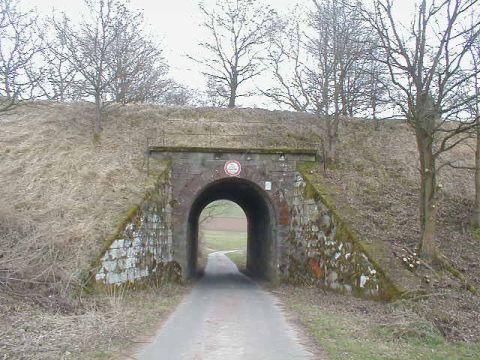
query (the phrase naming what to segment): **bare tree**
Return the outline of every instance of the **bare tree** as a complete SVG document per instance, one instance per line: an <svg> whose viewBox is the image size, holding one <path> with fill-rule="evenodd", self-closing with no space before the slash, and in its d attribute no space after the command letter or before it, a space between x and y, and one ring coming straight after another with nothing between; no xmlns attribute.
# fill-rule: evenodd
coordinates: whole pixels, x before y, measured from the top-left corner
<svg viewBox="0 0 480 360"><path fill-rule="evenodd" d="M252 0L230 0L222 1L218 0L214 9L209 10L201 3L199 8L206 18L202 25L209 32L211 40L198 44L209 53L203 58L189 57L193 60L203 65L205 69L202 73L206 76L209 84L209 89L214 91L215 96L226 99L229 107L235 107L237 98L250 95L249 93L239 92L239 88L261 72L261 57L265 45L268 41L274 24L274 12L269 7Z"/></svg>
<svg viewBox="0 0 480 360"><path fill-rule="evenodd" d="M43 39L45 46L42 50L43 61L45 64L45 77L40 85L43 92L43 96L50 100L54 100L62 102L69 100L78 100L82 95L82 81L79 79L78 72L69 59L64 55L67 51L64 39L61 35L64 31L53 31L53 36L49 38L45 33ZM50 27L49 21L47 21L42 25L46 28ZM64 28L66 24L58 24L56 26Z"/></svg>
<svg viewBox="0 0 480 360"><path fill-rule="evenodd" d="M162 103L166 105L179 106L194 106L200 103L199 94L194 90L182 85L175 82L176 81L171 80L169 88L164 95L162 99Z"/></svg>
<svg viewBox="0 0 480 360"><path fill-rule="evenodd" d="M335 161L340 121L343 116L352 116L363 110L363 105L365 96L367 56L371 45L369 26L362 18L356 2L348 0L313 0L314 9L308 13L308 20L298 19L291 24L280 24L278 34L269 49L268 63L276 82L275 86L261 92L280 104L289 106L298 111L309 111L317 116L316 124L312 124L323 143L324 156L327 163Z"/></svg>
<svg viewBox="0 0 480 360"><path fill-rule="evenodd" d="M339 124L342 116L354 116L363 110L362 104L365 97L366 72L367 58L372 43L370 26L362 19L359 2L351 0L313 0L315 8L310 14L309 19L311 33L307 33L307 49L316 66L308 66L310 87L312 96L311 102L314 107L314 112L323 120L324 128L324 140L326 151L326 162L336 162L336 146L338 139Z"/></svg>
<svg viewBox="0 0 480 360"><path fill-rule="evenodd" d="M456 121L470 100L458 97L458 88L463 86L476 74L462 71L463 61L471 48L473 40L478 36L480 24L478 19L467 29L461 26L467 19L468 12L479 4L479 0L444 0L440 2L423 0L417 5L415 17L409 28L404 30L396 18L393 0L374 0L374 9L367 13L368 19L379 35L383 56L377 59L387 66L391 80L396 89L395 102L415 132L420 164L420 205L421 237L419 249L421 255L428 263L438 259L435 241L435 228L439 187L437 183L437 176L440 166L438 161L441 154L453 148L465 139L467 132L476 126L473 121ZM464 40L467 33L472 34L468 39Z"/></svg>
<svg viewBox="0 0 480 360"><path fill-rule="evenodd" d="M366 60L366 65L364 69L365 75L365 81L363 85L365 97L364 102L366 111L371 117L374 123L375 130L380 130L380 124L379 113L383 111L389 102L390 87L390 83L388 74L388 70L385 65L377 60L382 55L378 48L378 45L374 39L367 56Z"/></svg>
<svg viewBox="0 0 480 360"><path fill-rule="evenodd" d="M39 96L37 92L39 83L41 79L41 71L37 66L37 59L42 49L42 42L35 29L36 18L31 11L22 11L17 0L0 0L0 112L4 112L10 110L17 105L21 101L33 99Z"/></svg>
<svg viewBox="0 0 480 360"><path fill-rule="evenodd" d="M85 82L84 94L94 98L96 113L94 125L94 135L98 138L102 129L101 121L106 93L114 80L116 75L108 71L109 60L113 53L113 48L117 35L112 25L121 13L122 8L120 4L114 0L86 0L90 18L84 18L78 26L73 26L71 20L64 15L61 21L53 20L57 34L65 48L65 52L60 55L62 61L68 61L83 78Z"/></svg>
<svg viewBox="0 0 480 360"><path fill-rule="evenodd" d="M54 54L54 60L49 60L54 67L49 86L55 88L78 83L83 84L83 98L94 99L96 111L94 133L97 137L102 129L102 113L106 105L113 102L124 104L138 102L164 103L169 92L178 87L168 76L168 66L162 54L162 50L143 32L143 16L141 12L130 10L123 0L85 0L89 14L76 27L65 14L60 20L53 18L53 22L59 46L51 47L50 52Z"/></svg>
<svg viewBox="0 0 480 360"><path fill-rule="evenodd" d="M467 96L467 98L471 97L472 101L469 107L469 111L471 115L475 120L476 126L474 133L476 141L475 154L475 166L471 169L475 171L475 200L474 213L472 219L472 225L476 228L480 228L480 38L478 35L470 49L472 71L475 75L471 82L471 96ZM467 40L471 36L475 34L467 34ZM474 20L476 15L478 18L478 13L473 15Z"/></svg>
<svg viewBox="0 0 480 360"><path fill-rule="evenodd" d="M281 106L287 106L296 111L304 112L310 110L310 97L307 79L307 67L304 63L308 61L304 43L305 40L302 28L304 20L295 15L293 20L284 21L278 21L276 28L275 34L272 38L265 61L267 67L271 72L275 84L266 89L259 89L263 96L268 97Z"/></svg>
<svg viewBox="0 0 480 360"><path fill-rule="evenodd" d="M148 102L162 102L166 93L174 84L167 76L169 68L159 45L154 43L145 33L142 29L143 21L143 13L130 11L123 5L119 5L119 13L113 24L115 35L111 55L108 62L109 73L114 74L109 90L112 100L117 103Z"/></svg>

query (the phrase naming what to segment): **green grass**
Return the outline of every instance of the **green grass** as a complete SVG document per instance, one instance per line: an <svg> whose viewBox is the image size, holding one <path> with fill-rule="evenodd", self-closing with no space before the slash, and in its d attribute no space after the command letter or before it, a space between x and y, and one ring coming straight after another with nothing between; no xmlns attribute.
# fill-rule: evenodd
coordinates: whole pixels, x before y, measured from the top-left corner
<svg viewBox="0 0 480 360"><path fill-rule="evenodd" d="M209 230L201 230L201 236L204 249L203 253L206 254L216 251L226 251L235 250L237 251L226 254L237 266L240 269L246 269L246 259L247 233L243 231L231 231ZM202 213L202 215L207 214L212 217L222 217L245 218L245 214L241 208L236 204L230 201L221 200L210 203ZM206 259L203 259L199 262L205 262Z"/></svg>
<svg viewBox="0 0 480 360"><path fill-rule="evenodd" d="M246 252L241 250L239 251L231 252L226 254L226 256L228 256L232 262L234 262L239 270L243 270L246 269Z"/></svg>
<svg viewBox="0 0 480 360"><path fill-rule="evenodd" d="M202 233L204 241L204 246L207 253L210 253L216 251L226 251L235 250L237 251L226 254L237 266L240 269L245 269L246 265L246 256L247 236L246 232L229 231L205 230Z"/></svg>
<svg viewBox="0 0 480 360"><path fill-rule="evenodd" d="M210 230L203 230L202 233L206 249L210 252L213 251L218 251L241 250L246 249L247 236L246 232L226 231Z"/></svg>
<svg viewBox="0 0 480 360"><path fill-rule="evenodd" d="M307 303L302 299L301 293L287 299L288 307L295 312L303 323L332 360L361 359L439 359L479 359L480 349L480 344L459 342L455 343L447 342L429 322L421 321L404 324L384 324L380 325L360 315L335 313L328 312L313 304Z"/></svg>

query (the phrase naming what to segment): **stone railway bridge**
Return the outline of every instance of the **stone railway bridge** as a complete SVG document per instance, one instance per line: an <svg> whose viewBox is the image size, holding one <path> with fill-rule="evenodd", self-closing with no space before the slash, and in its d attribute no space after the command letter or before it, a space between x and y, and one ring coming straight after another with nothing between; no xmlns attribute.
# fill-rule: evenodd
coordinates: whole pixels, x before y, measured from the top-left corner
<svg viewBox="0 0 480 360"><path fill-rule="evenodd" d="M377 298L390 298L397 290L372 258L356 239L317 189L308 180L308 164L316 161L316 151L311 149L250 149L163 147L150 147L148 151L149 173L153 184L137 207L129 211L117 232L108 240L104 251L97 260L92 270L96 283L109 286L146 281L170 276L173 271L185 279L193 277L197 270L199 217L203 209L211 202L223 199L235 202L245 211L248 225L247 256L247 271L253 276L276 282L289 281L313 284L342 292Z"/></svg>

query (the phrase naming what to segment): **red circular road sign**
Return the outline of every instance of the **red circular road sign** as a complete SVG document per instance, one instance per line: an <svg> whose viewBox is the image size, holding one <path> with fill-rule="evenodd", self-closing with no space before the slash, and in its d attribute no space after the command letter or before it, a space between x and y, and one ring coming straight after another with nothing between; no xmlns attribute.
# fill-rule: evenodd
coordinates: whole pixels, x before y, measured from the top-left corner
<svg viewBox="0 0 480 360"><path fill-rule="evenodd" d="M230 160L225 163L224 168L225 173L230 176L236 176L240 175L241 171L241 165L238 161L234 160Z"/></svg>

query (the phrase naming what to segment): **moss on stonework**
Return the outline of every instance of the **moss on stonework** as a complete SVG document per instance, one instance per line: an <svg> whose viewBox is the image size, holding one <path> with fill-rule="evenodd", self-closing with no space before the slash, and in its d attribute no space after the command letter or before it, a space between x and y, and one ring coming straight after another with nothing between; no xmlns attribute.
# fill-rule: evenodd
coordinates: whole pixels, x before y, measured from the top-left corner
<svg viewBox="0 0 480 360"><path fill-rule="evenodd" d="M277 148L227 148L205 147L171 146L153 146L149 148L149 153L160 152L186 152L209 153L244 153L248 152L252 154L252 153L263 154L290 154L307 155L312 157L312 161L318 152L314 149L286 148L285 147Z"/></svg>
<svg viewBox="0 0 480 360"><path fill-rule="evenodd" d="M144 194L139 204L133 206L127 210L121 218L121 220L116 227L115 231L110 236L105 239L97 256L91 261L89 266L88 275L84 274L83 275L81 280L83 284L83 289L88 292L92 290L95 283L95 276L97 271L101 264L101 260L105 252L109 250L113 242L124 237L124 232L128 224L133 223L139 226L141 218L142 206L146 202L158 196L159 187L167 180L167 177L171 168L171 161L160 161L156 159L150 164L151 170L148 177Z"/></svg>
<svg viewBox="0 0 480 360"><path fill-rule="evenodd" d="M118 289L140 290L159 286L166 283L176 283L181 284L183 281L181 274L181 267L176 261L172 261L165 263L155 263L153 267L149 271L150 275L147 277L143 277L117 284L106 284L102 282L92 282L88 288L90 292L94 291L99 292L112 293L113 290L118 291Z"/></svg>
<svg viewBox="0 0 480 360"><path fill-rule="evenodd" d="M335 238L339 241L352 243L353 246L352 251L357 251L365 254L368 260L375 268L377 272L379 280L381 292L378 297L382 299L392 299L411 294L419 293L416 289L412 291L409 283L413 279L404 279L412 274L405 274L405 270L392 265L393 259L389 248L382 243L372 244L360 240L358 236L350 227L339 214L335 204L334 195L336 191L320 181L320 175L315 172L315 164L305 162L299 165L297 169L302 176L306 184L303 195L307 199L312 199L322 203L329 211L336 228ZM358 293L362 293L362 289L357 289Z"/></svg>

